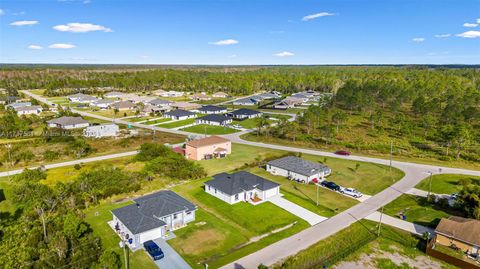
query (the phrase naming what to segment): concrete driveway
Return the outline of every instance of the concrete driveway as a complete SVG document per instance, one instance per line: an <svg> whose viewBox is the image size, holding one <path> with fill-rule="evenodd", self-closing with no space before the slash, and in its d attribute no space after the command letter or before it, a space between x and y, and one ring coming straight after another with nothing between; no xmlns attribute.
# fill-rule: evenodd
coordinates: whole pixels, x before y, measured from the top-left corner
<svg viewBox="0 0 480 269"><path fill-rule="evenodd" d="M190 265L170 246L168 244L164 239L159 238L159 239L152 240L161 248L164 253L165 257L162 259L155 261L155 263L159 268L164 269L191 269Z"/></svg>
<svg viewBox="0 0 480 269"><path fill-rule="evenodd" d="M279 195L276 196L268 199L268 201L276 205L306 221L311 225L314 225L319 223L327 219L326 217L321 216L302 207L296 204L285 199Z"/></svg>

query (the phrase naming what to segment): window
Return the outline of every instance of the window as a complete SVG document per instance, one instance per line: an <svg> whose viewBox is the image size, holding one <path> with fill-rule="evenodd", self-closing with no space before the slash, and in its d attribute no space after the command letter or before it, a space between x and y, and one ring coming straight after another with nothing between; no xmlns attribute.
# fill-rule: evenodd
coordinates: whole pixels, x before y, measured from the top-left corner
<svg viewBox="0 0 480 269"><path fill-rule="evenodd" d="M211 188L208 184L208 190L210 191Z"/></svg>
<svg viewBox="0 0 480 269"><path fill-rule="evenodd" d="M239 197L239 194L235 194L235 200L237 201Z"/></svg>
<svg viewBox="0 0 480 269"><path fill-rule="evenodd" d="M187 215L191 215L193 213L191 212L187 212Z"/></svg>
<svg viewBox="0 0 480 269"><path fill-rule="evenodd" d="M217 189L214 189L215 195L217 193Z"/></svg>
<svg viewBox="0 0 480 269"><path fill-rule="evenodd" d="M175 219L179 218L178 217L178 214L174 214L173 217Z"/></svg>

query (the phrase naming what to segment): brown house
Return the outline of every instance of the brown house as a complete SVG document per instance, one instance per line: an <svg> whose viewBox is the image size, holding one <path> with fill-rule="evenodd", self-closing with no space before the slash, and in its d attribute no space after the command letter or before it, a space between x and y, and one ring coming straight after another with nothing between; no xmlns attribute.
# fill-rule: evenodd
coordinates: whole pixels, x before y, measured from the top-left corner
<svg viewBox="0 0 480 269"><path fill-rule="evenodd" d="M231 153L231 141L227 139L217 136L212 136L204 138L190 141L186 143L185 154L186 158L193 160L199 160L217 158L225 157L227 155Z"/></svg>
<svg viewBox="0 0 480 269"><path fill-rule="evenodd" d="M480 254L480 221L478 220L459 217L451 217L447 219L442 218L435 231L435 240L436 244L445 245L443 246L451 247L452 246L460 249L464 252L470 254Z"/></svg>

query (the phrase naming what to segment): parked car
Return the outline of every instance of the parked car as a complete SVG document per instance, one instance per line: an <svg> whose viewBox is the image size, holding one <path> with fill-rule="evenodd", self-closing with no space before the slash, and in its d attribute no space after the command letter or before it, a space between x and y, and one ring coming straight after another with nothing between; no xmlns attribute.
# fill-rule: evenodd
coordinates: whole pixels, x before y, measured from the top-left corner
<svg viewBox="0 0 480 269"><path fill-rule="evenodd" d="M321 182L321 185L332 190L337 191L341 191L341 187L333 182L329 181L325 181L327 180Z"/></svg>
<svg viewBox="0 0 480 269"><path fill-rule="evenodd" d="M154 260L159 260L163 258L164 258L164 254L160 247L154 242L154 241L150 240L143 243L144 247L147 252L153 259Z"/></svg>
<svg viewBox="0 0 480 269"><path fill-rule="evenodd" d="M343 150L338 150L333 153L339 155L347 156L351 155L351 153L347 151Z"/></svg>
<svg viewBox="0 0 480 269"><path fill-rule="evenodd" d="M362 193L353 188L345 188L341 190L341 192L347 195L357 198L362 197L363 195Z"/></svg>

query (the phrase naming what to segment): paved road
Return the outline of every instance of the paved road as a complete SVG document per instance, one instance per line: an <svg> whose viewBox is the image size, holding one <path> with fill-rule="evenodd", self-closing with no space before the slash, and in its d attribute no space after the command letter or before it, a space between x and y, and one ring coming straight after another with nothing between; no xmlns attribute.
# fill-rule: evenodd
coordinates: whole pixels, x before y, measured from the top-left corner
<svg viewBox="0 0 480 269"><path fill-rule="evenodd" d="M422 235L426 232L428 232L432 234L434 230L431 228L416 224L406 221L384 214L381 218L382 224L386 224L391 226L396 227L402 230L407 231L413 234ZM366 219L374 221L379 222L380 220L381 213L377 211L364 218Z"/></svg>
<svg viewBox="0 0 480 269"><path fill-rule="evenodd" d="M285 210L308 222L310 225L314 225L319 223L327 219L326 217L321 216L285 199L279 195L268 199L268 201Z"/></svg>
<svg viewBox="0 0 480 269"><path fill-rule="evenodd" d="M304 230L292 236L279 241L223 267L224 268L256 268L260 264L271 265L300 251L305 249L319 241L342 230L355 222L372 214L404 193L406 193L431 173L462 174L480 176L480 171L421 164L393 161L392 166L401 170L405 173L405 176L388 188L366 200L318 224ZM339 158L350 160L369 162L385 165L389 165L389 160L369 157L357 156L341 156L328 152L255 142L243 140L239 137L249 131L241 132L224 136L233 142L252 146L296 152L301 152L307 154ZM117 123L126 124L130 124L137 127L166 132L179 134L190 135L191 133L135 123L133 123L117 120ZM72 110L79 113L79 114L110 121L112 119L85 112ZM27 91L22 91L26 94L40 101L51 105L51 102L37 95L35 95Z"/></svg>

